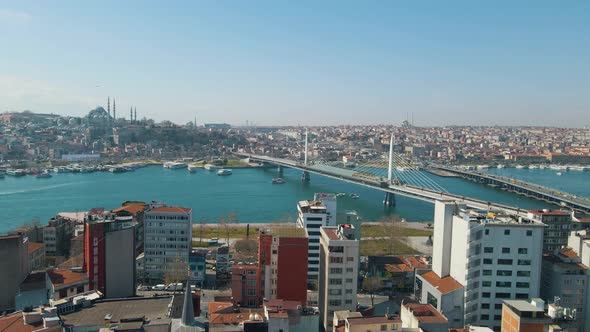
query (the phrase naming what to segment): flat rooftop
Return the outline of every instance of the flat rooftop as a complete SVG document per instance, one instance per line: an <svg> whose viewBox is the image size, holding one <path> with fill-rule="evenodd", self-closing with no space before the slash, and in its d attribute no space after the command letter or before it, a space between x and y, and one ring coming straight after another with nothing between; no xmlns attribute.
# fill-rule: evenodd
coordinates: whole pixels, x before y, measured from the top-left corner
<svg viewBox="0 0 590 332"><path fill-rule="evenodd" d="M325 214L326 212L326 206L320 201L308 200L298 201L298 206L302 213L318 213Z"/></svg>
<svg viewBox="0 0 590 332"><path fill-rule="evenodd" d="M544 313L544 309L540 308L537 307L526 301L522 300L504 300L503 303L509 307L514 311L519 314L526 312L537 313Z"/></svg>
<svg viewBox="0 0 590 332"><path fill-rule="evenodd" d="M133 317L145 317L146 325L152 324L169 323L170 319L167 317L168 307L171 303L173 297L162 297L158 298L139 298L116 300L111 301L97 302L90 308L84 308L76 312L60 315L65 325L80 326L89 326L104 325L104 319L106 315L111 314L112 316L111 322L120 322L121 319Z"/></svg>
<svg viewBox="0 0 590 332"><path fill-rule="evenodd" d="M278 237L290 237L303 238L307 237L306 231L304 228L300 228L293 226L283 226L279 227L260 228L261 234L267 234L272 235Z"/></svg>

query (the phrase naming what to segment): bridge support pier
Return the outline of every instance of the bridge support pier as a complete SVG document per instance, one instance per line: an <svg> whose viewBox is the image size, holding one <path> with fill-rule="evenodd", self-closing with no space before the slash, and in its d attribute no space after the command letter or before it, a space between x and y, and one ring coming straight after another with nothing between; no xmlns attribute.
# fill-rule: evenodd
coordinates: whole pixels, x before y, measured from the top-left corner
<svg viewBox="0 0 590 332"><path fill-rule="evenodd" d="M283 177L284 173L284 169L283 166L279 165L277 168L278 175L279 177Z"/></svg>
<svg viewBox="0 0 590 332"><path fill-rule="evenodd" d="M303 171L301 178L302 181L305 182L309 182L310 180L310 176L309 172L305 171Z"/></svg>
<svg viewBox="0 0 590 332"><path fill-rule="evenodd" d="M392 193L387 192L385 195L383 202L384 205L392 207L396 205L395 195Z"/></svg>

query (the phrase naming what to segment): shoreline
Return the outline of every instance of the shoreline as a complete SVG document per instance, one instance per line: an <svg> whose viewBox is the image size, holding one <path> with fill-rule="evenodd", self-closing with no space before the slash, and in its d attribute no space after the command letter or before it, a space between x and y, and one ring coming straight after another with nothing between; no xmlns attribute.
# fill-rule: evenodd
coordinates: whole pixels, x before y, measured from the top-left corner
<svg viewBox="0 0 590 332"><path fill-rule="evenodd" d="M297 222L292 222L273 222L265 223L261 222L251 223L243 222L245 223L233 223L227 224L229 228L245 228L249 225L251 228L272 227L279 227L288 225L295 226ZM404 222L397 222L401 227L405 228L421 230L432 230L434 223L431 221L408 221ZM209 223L203 224L193 223L193 229L197 229L200 227L209 228L224 227L217 223ZM383 222L368 222L362 222L360 226L378 226L383 225ZM427 227L429 223L432 227Z"/></svg>

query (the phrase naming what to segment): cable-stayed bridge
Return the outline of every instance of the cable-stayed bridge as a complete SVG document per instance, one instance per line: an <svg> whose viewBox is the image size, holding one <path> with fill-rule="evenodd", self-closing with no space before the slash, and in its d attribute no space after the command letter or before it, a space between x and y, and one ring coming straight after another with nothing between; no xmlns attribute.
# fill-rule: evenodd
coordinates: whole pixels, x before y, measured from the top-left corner
<svg viewBox="0 0 590 332"><path fill-rule="evenodd" d="M284 167L302 170L302 181L310 181L310 174L316 174L382 191L385 195L383 202L386 205L395 205L395 195L399 195L433 203L437 200L453 200L460 204L464 204L470 207L485 210L492 209L501 210L507 213L516 214L523 211L519 208L480 200L451 193L421 172L418 165L402 156L393 152L392 140L390 144L389 154L378 155L372 158L364 159L352 162L337 162L318 159L313 161L308 158L308 146L306 133L305 152L305 157L303 161L299 161L254 154L234 153L242 158L249 158L251 162L256 162L278 166L280 173Z"/></svg>

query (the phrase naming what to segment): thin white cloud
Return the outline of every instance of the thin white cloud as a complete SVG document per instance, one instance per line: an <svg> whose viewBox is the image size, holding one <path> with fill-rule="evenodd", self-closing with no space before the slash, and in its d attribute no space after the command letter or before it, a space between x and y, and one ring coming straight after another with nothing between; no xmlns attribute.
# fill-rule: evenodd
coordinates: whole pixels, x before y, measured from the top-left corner
<svg viewBox="0 0 590 332"><path fill-rule="evenodd" d="M87 96L81 93L53 83L45 81L13 76L6 76L0 75L0 113L6 111L17 111L29 109L41 112L48 110L58 110L83 112L96 105L98 101L96 98Z"/></svg>
<svg viewBox="0 0 590 332"><path fill-rule="evenodd" d="M0 24L7 23L14 24L16 23L21 24L25 24L31 21L33 17L29 13L22 11L15 10L9 9L4 9L0 8Z"/></svg>

